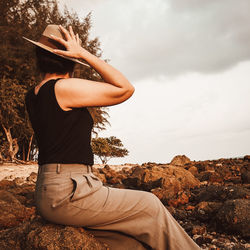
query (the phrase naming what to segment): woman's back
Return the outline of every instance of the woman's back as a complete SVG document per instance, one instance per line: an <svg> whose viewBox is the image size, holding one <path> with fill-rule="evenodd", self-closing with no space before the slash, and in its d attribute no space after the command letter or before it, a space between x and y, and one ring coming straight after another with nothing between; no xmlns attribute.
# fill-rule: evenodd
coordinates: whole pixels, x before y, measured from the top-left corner
<svg viewBox="0 0 250 250"><path fill-rule="evenodd" d="M27 93L25 101L32 125L33 129L34 129L39 149L39 156L38 161L39 165L47 163L82 163L88 165L93 165L93 155L90 143L91 141L91 132L93 125L93 120L87 108L74 108L69 111L64 111L59 105L55 95L55 85L57 81L53 79L48 81L42 85L37 95L34 92L34 87Z"/></svg>

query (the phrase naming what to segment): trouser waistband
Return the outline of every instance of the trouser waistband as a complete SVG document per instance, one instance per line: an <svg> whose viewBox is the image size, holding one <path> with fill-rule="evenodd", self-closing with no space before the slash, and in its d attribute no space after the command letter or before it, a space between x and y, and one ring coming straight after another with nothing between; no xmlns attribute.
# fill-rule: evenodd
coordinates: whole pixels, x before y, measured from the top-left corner
<svg viewBox="0 0 250 250"><path fill-rule="evenodd" d="M47 164L39 165L39 173L46 172L50 172L59 173L57 174L64 172L79 172L77 171L84 173L88 173L92 172L92 167L91 165L79 164L74 164L50 163L51 164Z"/></svg>

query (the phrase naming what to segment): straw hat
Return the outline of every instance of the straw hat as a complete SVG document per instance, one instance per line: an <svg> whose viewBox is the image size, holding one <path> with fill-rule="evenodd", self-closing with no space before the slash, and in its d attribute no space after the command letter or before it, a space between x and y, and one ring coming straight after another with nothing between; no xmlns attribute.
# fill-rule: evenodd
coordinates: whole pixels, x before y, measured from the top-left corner
<svg viewBox="0 0 250 250"><path fill-rule="evenodd" d="M53 35L60 38L65 39L58 25L48 25L42 34L42 35L38 41L37 42L24 37L23 38L37 46L38 46L52 53L80 64L90 67L88 64L84 63L77 59L70 57L62 55L59 55L53 52L54 48L55 49L65 50L65 47L63 45L56 41L51 38L50 39L50 35Z"/></svg>

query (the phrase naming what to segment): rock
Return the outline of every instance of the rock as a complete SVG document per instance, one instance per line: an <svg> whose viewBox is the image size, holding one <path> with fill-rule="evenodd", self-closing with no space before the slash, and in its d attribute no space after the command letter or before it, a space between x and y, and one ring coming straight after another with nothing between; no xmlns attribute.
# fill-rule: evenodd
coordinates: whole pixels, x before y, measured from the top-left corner
<svg viewBox="0 0 250 250"><path fill-rule="evenodd" d="M209 171L214 172L215 170L215 166L210 164L209 164L205 166L205 171Z"/></svg>
<svg viewBox="0 0 250 250"><path fill-rule="evenodd" d="M232 185L228 186L212 185L208 185L210 186L203 186L199 188L196 188L192 190L192 195L190 199L192 201L200 202L203 201L219 201L217 202L225 201L231 199L244 199L250 197L250 190L241 186Z"/></svg>
<svg viewBox="0 0 250 250"><path fill-rule="evenodd" d="M17 185L21 185L25 183L25 178L23 177L17 177L12 181Z"/></svg>
<svg viewBox="0 0 250 250"><path fill-rule="evenodd" d="M172 214L176 220L180 220L184 221L187 217L187 212L185 210L181 209L175 209L173 213ZM168 208L169 212L170 211L172 210Z"/></svg>
<svg viewBox="0 0 250 250"><path fill-rule="evenodd" d="M202 202L201 202L197 205L196 206L194 212L194 216L200 220L201 221L208 221L212 220L221 207L222 207L223 203L221 202L208 202L204 201Z"/></svg>
<svg viewBox="0 0 250 250"><path fill-rule="evenodd" d="M155 166L150 169L146 168L141 168L137 167L132 173L131 176L127 178L128 181L136 179L133 183L137 183L137 187L146 190L150 190L154 188L159 187L166 189L170 188L175 190L175 194L183 189L188 189L199 186L200 182L188 171L182 168L178 167L170 166L169 165L163 167Z"/></svg>
<svg viewBox="0 0 250 250"><path fill-rule="evenodd" d="M197 225L193 226L192 233L193 235L197 234L198 235L202 235L206 233L206 226L202 226Z"/></svg>
<svg viewBox="0 0 250 250"><path fill-rule="evenodd" d="M183 155L178 155L174 157L170 163L171 165L180 166L184 166L186 164L191 162L189 158L187 156Z"/></svg>
<svg viewBox="0 0 250 250"><path fill-rule="evenodd" d="M223 176L222 176L216 172L214 171L204 171L195 176L202 182L203 181L207 181L211 183L223 183Z"/></svg>
<svg viewBox="0 0 250 250"><path fill-rule="evenodd" d="M28 208L21 204L19 200L15 198L15 196L9 192L5 190L1 190L0 193L0 212L1 210L0 217L0 229L3 229L11 227L18 225L24 221L29 219L33 217L35 214L35 208Z"/></svg>
<svg viewBox="0 0 250 250"><path fill-rule="evenodd" d="M1 231L0 232L0 242L1 248L7 250L11 250L15 249L18 250L25 249L29 250L38 249L50 250L63 249L73 249L96 250L103 250L108 248L96 240L92 235L87 232L82 228L78 228L74 227L51 224L47 223L41 219L36 219L35 221L29 222L24 223L16 227Z"/></svg>
<svg viewBox="0 0 250 250"><path fill-rule="evenodd" d="M15 182L8 180L4 179L0 181L0 190L8 190L8 189L16 187L16 186Z"/></svg>
<svg viewBox="0 0 250 250"><path fill-rule="evenodd" d="M37 177L37 173L33 172L25 179L29 182L36 183Z"/></svg>
<svg viewBox="0 0 250 250"><path fill-rule="evenodd" d="M241 234L244 237L250 237L250 218L249 214L250 208L250 200L237 199L235 200L229 200L225 202L219 211L216 216L217 227L225 232Z"/></svg>
<svg viewBox="0 0 250 250"><path fill-rule="evenodd" d="M202 235L193 235L193 240L199 245L203 244L204 242Z"/></svg>
<svg viewBox="0 0 250 250"><path fill-rule="evenodd" d="M240 170L242 183L249 184L250 184L250 163L247 163L249 164L244 164L246 165L242 166Z"/></svg>
<svg viewBox="0 0 250 250"><path fill-rule="evenodd" d="M123 184L128 188L150 191L156 195L164 204L168 204L169 199L173 200L171 205L175 204L176 207L179 204L185 204L188 202L188 198L185 194L180 195L183 191L187 191L192 188L196 187L200 185L200 183L189 171L182 168L169 165L164 166L153 166L145 168L139 167L135 167L132 172L130 176L123 180Z"/></svg>
<svg viewBox="0 0 250 250"><path fill-rule="evenodd" d="M190 166L192 167L188 168L189 173L190 171L195 177L198 173L198 169L194 166Z"/></svg>
<svg viewBox="0 0 250 250"><path fill-rule="evenodd" d="M178 207L180 205L184 205L188 203L189 201L189 195L184 192L180 192L177 194L177 198L176 199L172 199L167 202L169 206Z"/></svg>
<svg viewBox="0 0 250 250"><path fill-rule="evenodd" d="M194 206L188 205L189 206L185 207L185 210L188 211L192 211L196 208Z"/></svg>
<svg viewBox="0 0 250 250"><path fill-rule="evenodd" d="M201 234L201 235L206 233L207 229L206 230L206 226L200 226L194 225L196 226L193 226L192 232L193 236L195 234Z"/></svg>
<svg viewBox="0 0 250 250"><path fill-rule="evenodd" d="M100 174L104 174L105 176L105 178L108 184L112 179L117 179L118 174L117 171L114 170L109 167L111 166L105 165L105 167L99 170Z"/></svg>
<svg viewBox="0 0 250 250"><path fill-rule="evenodd" d="M250 162L250 155L245 155L243 159L245 160L243 161L247 161Z"/></svg>
<svg viewBox="0 0 250 250"><path fill-rule="evenodd" d="M101 173L101 170L94 168L93 167L93 172L105 185L107 181L104 173Z"/></svg>

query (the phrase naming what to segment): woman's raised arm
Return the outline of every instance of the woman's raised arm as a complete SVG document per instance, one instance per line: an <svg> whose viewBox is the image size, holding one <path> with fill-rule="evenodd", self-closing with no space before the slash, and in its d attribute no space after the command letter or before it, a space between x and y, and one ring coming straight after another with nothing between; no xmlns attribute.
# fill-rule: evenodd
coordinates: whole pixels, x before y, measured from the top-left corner
<svg viewBox="0 0 250 250"><path fill-rule="evenodd" d="M118 104L128 99L134 93L134 88L122 73L99 58L93 55L83 48L81 47L78 34L76 36L70 26L69 31L60 26L61 29L65 36L66 40L53 36L50 37L66 46L67 51L59 50L54 50L55 53L79 59L83 59L89 63L101 76L105 82L99 82L76 78L62 79L57 82L56 87L56 94L60 101L60 105L65 108L81 107L86 106L108 106Z"/></svg>

